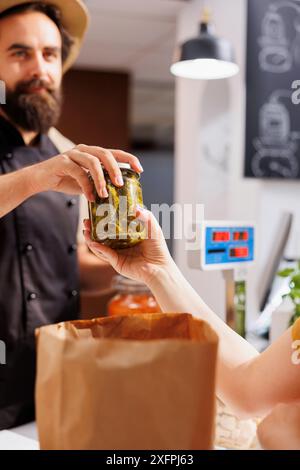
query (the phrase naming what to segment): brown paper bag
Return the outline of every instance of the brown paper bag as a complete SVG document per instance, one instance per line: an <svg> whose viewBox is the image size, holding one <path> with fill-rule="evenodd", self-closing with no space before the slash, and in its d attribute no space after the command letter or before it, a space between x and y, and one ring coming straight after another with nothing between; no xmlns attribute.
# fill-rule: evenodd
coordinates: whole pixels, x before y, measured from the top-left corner
<svg viewBox="0 0 300 470"><path fill-rule="evenodd" d="M87 321L75 321L42 327L38 332L38 358L36 392L36 402L37 420L41 449L103 449L107 450L208 449L213 448L215 405L215 374L218 338L208 324L187 314L150 314L96 319Z"/></svg>

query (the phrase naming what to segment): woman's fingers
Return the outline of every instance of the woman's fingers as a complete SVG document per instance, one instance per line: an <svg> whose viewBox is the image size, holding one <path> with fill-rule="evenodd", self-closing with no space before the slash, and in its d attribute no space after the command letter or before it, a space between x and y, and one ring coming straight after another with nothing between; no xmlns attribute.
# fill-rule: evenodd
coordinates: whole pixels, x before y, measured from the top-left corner
<svg viewBox="0 0 300 470"><path fill-rule="evenodd" d="M84 219L83 221L85 229L90 231L91 229L91 223L89 219Z"/></svg>
<svg viewBox="0 0 300 470"><path fill-rule="evenodd" d="M108 259L103 252L99 250L99 246L98 249L94 248L93 243L90 238L90 232L89 232L85 230L83 233L84 235L84 237L88 247L93 254L94 254L100 259L106 262L108 262Z"/></svg>
<svg viewBox="0 0 300 470"><path fill-rule="evenodd" d="M87 222L88 221L84 221L85 229L83 233L84 235L85 240L88 246L93 252L96 256L100 257L106 261L108 261L113 265L116 261L117 263L117 255L115 251L108 247L102 244L93 241L91 238L90 228Z"/></svg>
<svg viewBox="0 0 300 470"><path fill-rule="evenodd" d="M142 207L138 206L137 208L136 215L137 219L143 223L146 229L146 238L151 239L157 239L161 238L161 229L156 219L152 213Z"/></svg>

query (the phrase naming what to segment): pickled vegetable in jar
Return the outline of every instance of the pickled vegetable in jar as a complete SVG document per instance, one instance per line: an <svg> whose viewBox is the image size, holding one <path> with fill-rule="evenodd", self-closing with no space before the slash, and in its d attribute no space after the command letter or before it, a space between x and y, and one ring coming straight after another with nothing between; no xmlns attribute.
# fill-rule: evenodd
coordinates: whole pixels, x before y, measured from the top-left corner
<svg viewBox="0 0 300 470"><path fill-rule="evenodd" d="M108 302L107 312L109 316L126 315L144 313L161 313L161 310L151 292L145 284L125 278L124 276L118 275L113 278L112 287L116 291L116 295Z"/></svg>
<svg viewBox="0 0 300 470"><path fill-rule="evenodd" d="M95 202L89 202L89 215L91 223L91 237L93 241L99 242L114 249L120 249L129 248L134 246L142 241L146 238L146 230L144 224L136 218L136 210L137 206L143 206L143 199L142 190L139 179L140 175L131 168L130 164L124 163L118 163L119 167L122 173L124 184L122 187L118 187L113 184L107 171L103 168L105 179L107 184L108 198L101 198L98 194L94 185Z"/></svg>

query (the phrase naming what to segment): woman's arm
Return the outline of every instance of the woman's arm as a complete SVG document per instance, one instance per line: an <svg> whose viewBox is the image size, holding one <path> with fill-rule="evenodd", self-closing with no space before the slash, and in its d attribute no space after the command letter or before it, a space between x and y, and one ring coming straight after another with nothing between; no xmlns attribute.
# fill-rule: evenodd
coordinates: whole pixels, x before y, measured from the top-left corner
<svg viewBox="0 0 300 470"><path fill-rule="evenodd" d="M164 269L160 268L152 274L151 279L148 284L164 312L188 312L206 321L212 326L219 336L219 364L217 378L218 397L237 413L243 416L249 416L265 414L271 410L276 404L283 402L287 403L300 398L300 366L293 364L292 359L293 352L291 331L289 330L265 351L260 354L245 340L237 334L220 319L203 301L186 280L175 265Z"/></svg>
<svg viewBox="0 0 300 470"><path fill-rule="evenodd" d="M257 434L262 448L266 450L300 450L300 402L287 405L278 405L259 425Z"/></svg>
<svg viewBox="0 0 300 470"><path fill-rule="evenodd" d="M142 280L149 286L164 312L187 312L205 320L213 327L220 339L219 348L217 380L217 393L221 400L241 416L253 416L267 413L276 404L282 402L289 402L300 398L300 366L292 363L292 340L290 330L264 352L260 356L253 347L230 328L208 307L190 285L181 273L172 259L169 253L159 225L151 213L141 210L138 217L148 225L148 234L149 238L135 248L117 252L100 244L92 242L90 236L90 223L85 221L85 238L91 250L98 256L111 263L115 270L129 278Z"/></svg>

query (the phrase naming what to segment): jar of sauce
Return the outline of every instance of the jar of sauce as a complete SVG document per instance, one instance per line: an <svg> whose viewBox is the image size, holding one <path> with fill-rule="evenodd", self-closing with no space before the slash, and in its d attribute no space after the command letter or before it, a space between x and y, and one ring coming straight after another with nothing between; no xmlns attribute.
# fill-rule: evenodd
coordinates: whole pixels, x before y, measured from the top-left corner
<svg viewBox="0 0 300 470"><path fill-rule="evenodd" d="M140 313L161 313L161 309L150 291L146 285L142 283L128 279L120 275L118 275L113 278L112 287L116 292L115 296L109 301L107 310L108 316L137 314Z"/></svg>

